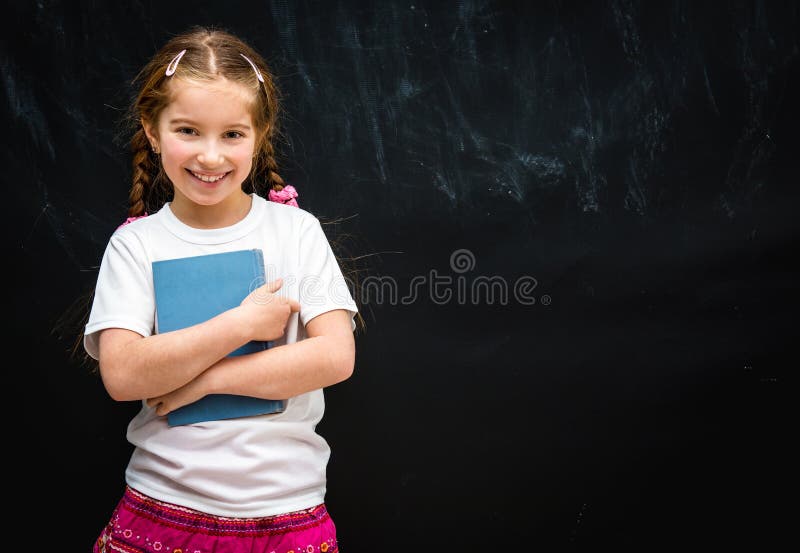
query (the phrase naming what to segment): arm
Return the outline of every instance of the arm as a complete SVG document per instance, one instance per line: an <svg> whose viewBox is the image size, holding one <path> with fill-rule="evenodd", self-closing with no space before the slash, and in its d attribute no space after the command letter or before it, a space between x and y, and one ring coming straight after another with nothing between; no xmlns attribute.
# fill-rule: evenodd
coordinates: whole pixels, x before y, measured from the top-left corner
<svg viewBox="0 0 800 553"><path fill-rule="evenodd" d="M229 310L201 324L167 333L154 335L144 338L138 333L123 328L111 328L101 331L99 338L99 367L104 386L111 397L118 401L128 401L161 395L184 385L230 352L247 342L243 326L239 321L235 310Z"/></svg>
<svg viewBox="0 0 800 553"><path fill-rule="evenodd" d="M166 394L185 385L233 350L252 340L274 340L283 334L288 316L299 309L299 302L273 294L282 286L282 279L276 279L251 293L240 305L202 323L186 328L144 338L136 332L119 328L104 329L99 336L99 360L101 377L110 396L119 401L142 399Z"/></svg>
<svg viewBox="0 0 800 553"><path fill-rule="evenodd" d="M228 357L221 360L184 387L170 394L148 400L148 405L157 406L157 414L162 415L211 393L224 393L274 399L283 399L332 385L347 379L352 375L355 358L355 347L349 314L346 310L338 309L323 313L308 322L306 326L307 338L295 343L274 347L264 351L242 356Z"/></svg>
<svg viewBox="0 0 800 553"><path fill-rule="evenodd" d="M209 393L226 393L276 399L287 398L335 384L348 379L353 373L355 357L355 348L349 313L340 309L324 313L309 321L306 327L307 338L296 343L275 347L252 355L227 358L213 367L202 376L208 378Z"/></svg>

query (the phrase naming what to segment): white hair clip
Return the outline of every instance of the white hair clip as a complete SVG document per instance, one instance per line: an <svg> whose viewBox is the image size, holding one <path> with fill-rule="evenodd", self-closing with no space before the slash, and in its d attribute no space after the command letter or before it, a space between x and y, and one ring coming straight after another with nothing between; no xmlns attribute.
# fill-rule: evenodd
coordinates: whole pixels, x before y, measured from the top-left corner
<svg viewBox="0 0 800 553"><path fill-rule="evenodd" d="M250 64L254 71L258 79L261 83L264 83L264 79L262 75L256 66L248 57L243 54L239 54Z"/></svg>
<svg viewBox="0 0 800 553"><path fill-rule="evenodd" d="M179 62L187 50L184 49L174 57L167 67L165 74L166 76L170 76L174 74L177 68Z"/></svg>

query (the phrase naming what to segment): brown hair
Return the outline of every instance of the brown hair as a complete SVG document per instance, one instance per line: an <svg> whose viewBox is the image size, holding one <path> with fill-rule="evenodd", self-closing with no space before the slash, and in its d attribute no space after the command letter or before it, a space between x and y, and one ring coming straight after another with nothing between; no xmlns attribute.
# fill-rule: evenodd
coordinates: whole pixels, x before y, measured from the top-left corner
<svg viewBox="0 0 800 553"><path fill-rule="evenodd" d="M263 58L239 38L222 30L194 26L190 31L172 38L155 54L134 79L133 83L140 90L129 110L128 121L133 133L130 144L133 156L133 180L129 195L129 217L155 212L173 196L172 188L146 136L141 121L146 121L155 126L161 113L171 100L170 82L175 79L197 82L208 82L223 78L241 85L252 92L252 120L258 133L252 170L242 185L243 191L266 196L269 188L279 192L285 184L278 174L274 143L279 133L279 92L272 73ZM185 49L171 77L166 75L166 68ZM247 57L257 68L264 81L258 79L252 66L243 56Z"/></svg>
<svg viewBox="0 0 800 553"><path fill-rule="evenodd" d="M161 113L171 101L170 84L174 78L193 82L210 82L222 77L253 91L252 118L257 135L252 170L241 186L244 191L266 197L270 189L280 191L284 186L284 180L279 176L275 150L276 139L280 136L279 119L280 97L273 75L264 59L254 50L240 39L224 30L197 26L171 39L153 56L131 82L139 91L127 111L124 123L131 134L130 147L132 154L132 183L129 193L128 218L154 213L173 197L173 189L156 154L152 150L142 124L143 120L155 126ZM94 294L93 290L87 295L81 296L59 319L53 330L58 333L64 330L75 337L69 355L96 372L99 364L83 349L84 328L89 316ZM166 69L179 53L185 50L172 76L166 76ZM339 257L345 276L352 275L356 286L360 269L348 269ZM365 322L360 312L355 317L358 328L365 329ZM246 56L258 69L264 81L258 79L253 67L242 55ZM343 248L338 242L331 240L331 247L335 250ZM354 263L362 258L347 257L344 261ZM321 223L325 226L341 222L333 220ZM342 234L341 239L352 239L352 235Z"/></svg>

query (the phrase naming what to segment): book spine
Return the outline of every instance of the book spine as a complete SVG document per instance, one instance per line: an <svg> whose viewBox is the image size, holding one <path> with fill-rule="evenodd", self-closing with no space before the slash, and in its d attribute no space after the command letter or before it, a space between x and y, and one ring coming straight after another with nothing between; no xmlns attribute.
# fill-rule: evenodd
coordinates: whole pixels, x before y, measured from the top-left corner
<svg viewBox="0 0 800 553"><path fill-rule="evenodd" d="M257 248L253 249L254 271L254 281L257 287L266 284L265 268L263 254L263 250ZM259 349L267 349L272 346L272 342L263 341L258 343Z"/></svg>
<svg viewBox="0 0 800 553"><path fill-rule="evenodd" d="M266 284L265 279L265 268L263 255L263 251L260 249L254 249L254 278L261 285Z"/></svg>

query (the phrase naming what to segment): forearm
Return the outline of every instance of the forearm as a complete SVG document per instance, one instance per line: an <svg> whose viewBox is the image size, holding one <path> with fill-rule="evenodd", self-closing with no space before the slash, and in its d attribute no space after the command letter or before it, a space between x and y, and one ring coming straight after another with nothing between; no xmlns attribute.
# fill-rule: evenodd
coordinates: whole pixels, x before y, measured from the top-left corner
<svg viewBox="0 0 800 553"><path fill-rule="evenodd" d="M350 377L353 371L355 351L352 337L316 336L294 343L275 347L249 355L228 357L209 369L203 376L209 393L224 393L272 399L287 399L303 393L333 385Z"/></svg>
<svg viewBox="0 0 800 553"><path fill-rule="evenodd" d="M132 340L115 348L105 358L101 357L101 370L105 384L111 396L120 401L143 399L162 395L183 386L221 359L248 341L238 312L234 309L225 312L203 323L175 331Z"/></svg>

